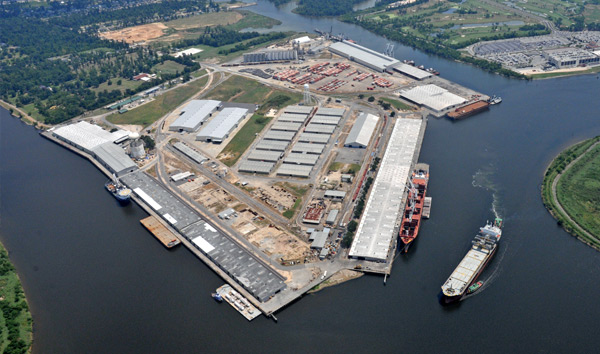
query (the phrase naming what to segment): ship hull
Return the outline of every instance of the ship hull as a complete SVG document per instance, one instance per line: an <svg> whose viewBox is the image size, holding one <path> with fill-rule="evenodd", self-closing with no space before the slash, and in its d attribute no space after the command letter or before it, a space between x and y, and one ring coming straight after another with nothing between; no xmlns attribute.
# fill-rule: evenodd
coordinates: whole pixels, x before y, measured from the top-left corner
<svg viewBox="0 0 600 354"><path fill-rule="evenodd" d="M112 181L108 181L105 185L106 190L112 195L120 203L124 205L129 203L130 201L130 194L123 195L119 193L120 190L116 187Z"/></svg>
<svg viewBox="0 0 600 354"><path fill-rule="evenodd" d="M411 211L410 203L408 200L404 211L404 215L399 234L399 238L403 245L401 251L405 253L408 252L409 247L416 239L420 230L421 222L423 218L424 201L426 197L429 175L428 165L422 164L418 164L422 167L421 171L425 174L418 176L416 174L416 170L411 179L417 191L415 201L415 210L411 216L408 216ZM413 192L409 191L409 199Z"/></svg>

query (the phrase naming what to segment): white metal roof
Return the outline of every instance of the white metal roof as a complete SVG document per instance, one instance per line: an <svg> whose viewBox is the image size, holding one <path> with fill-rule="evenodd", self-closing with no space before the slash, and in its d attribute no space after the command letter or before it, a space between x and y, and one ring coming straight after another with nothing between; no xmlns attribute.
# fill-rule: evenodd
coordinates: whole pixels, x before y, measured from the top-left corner
<svg viewBox="0 0 600 354"><path fill-rule="evenodd" d="M329 48L347 57L353 58L355 60L364 62L376 67L382 71L386 68L399 62L398 60L354 43L346 41L333 43Z"/></svg>
<svg viewBox="0 0 600 354"><path fill-rule="evenodd" d="M336 127L335 125L329 125L319 124L309 123L306 127L304 131L310 133L326 134L330 135L331 134L335 131Z"/></svg>
<svg viewBox="0 0 600 354"><path fill-rule="evenodd" d="M299 44L310 42L311 40L308 36L304 36L292 40L292 42L295 42Z"/></svg>
<svg viewBox="0 0 600 354"><path fill-rule="evenodd" d="M317 144L298 142L292 147L291 151L294 152L307 153L316 154L320 154L323 152L325 145L321 144Z"/></svg>
<svg viewBox="0 0 600 354"><path fill-rule="evenodd" d="M183 50L176 53L175 53L174 57L176 58L180 57L184 55L193 55L201 52L204 50L197 48L188 48L190 49Z"/></svg>
<svg viewBox="0 0 600 354"><path fill-rule="evenodd" d="M433 74L429 72L407 64L401 62L395 65L394 65L393 69L399 72L420 80L432 76Z"/></svg>
<svg viewBox="0 0 600 354"><path fill-rule="evenodd" d="M228 135L239 123L246 115L248 113L248 109L242 108L225 108L220 111L218 115L216 116L198 132L197 139L202 139L221 140L225 139Z"/></svg>
<svg viewBox="0 0 600 354"><path fill-rule="evenodd" d="M140 188L138 187L133 190L137 195L153 209L156 211L160 210L163 207L159 204L151 197Z"/></svg>
<svg viewBox="0 0 600 354"><path fill-rule="evenodd" d="M329 233L324 231L316 231L311 234L311 236L313 240L310 247L312 248L321 249L324 247L328 236L329 236Z"/></svg>
<svg viewBox="0 0 600 354"><path fill-rule="evenodd" d="M275 164L273 162L251 161L245 161L240 164L239 169L238 167L239 172L254 173L258 173L269 174L273 168Z"/></svg>
<svg viewBox="0 0 600 354"><path fill-rule="evenodd" d="M332 190L327 190L324 194L325 197L328 198L343 198L346 196L346 192L342 191Z"/></svg>
<svg viewBox="0 0 600 354"><path fill-rule="evenodd" d="M295 153L291 153L284 159L284 163L289 164L312 165L310 166L315 165L318 160L319 156L320 155L310 154Z"/></svg>
<svg viewBox="0 0 600 354"><path fill-rule="evenodd" d="M91 150L96 147L107 142L114 142L121 139L130 133L124 130L120 130L110 133L99 126L82 121L77 123L57 128L53 130L53 134L66 140L86 150Z"/></svg>
<svg viewBox="0 0 600 354"><path fill-rule="evenodd" d="M345 141L345 145L353 144L354 145L358 144L364 147L368 146L368 144L375 129L376 128L379 117L374 115L365 113L361 113L355 122Z"/></svg>
<svg viewBox="0 0 600 354"><path fill-rule="evenodd" d="M296 133L297 132L277 131L273 131L271 130L266 133L265 134L263 138L265 140L273 140L290 141L292 140Z"/></svg>
<svg viewBox="0 0 600 354"><path fill-rule="evenodd" d="M318 113L312 117L310 123L317 124L337 125L341 119L341 116L335 116L319 115Z"/></svg>
<svg viewBox="0 0 600 354"><path fill-rule="evenodd" d="M314 143L325 144L329 141L330 135L326 134L308 133L302 133L300 136L298 141L303 142L310 142Z"/></svg>
<svg viewBox="0 0 600 354"><path fill-rule="evenodd" d="M339 213L339 210L337 209L332 209L329 213L326 220L327 223L333 223L337 217Z"/></svg>
<svg viewBox="0 0 600 354"><path fill-rule="evenodd" d="M200 164L208 160L208 158L191 148L181 142L176 142L178 143L173 144L174 147L196 162Z"/></svg>
<svg viewBox="0 0 600 354"><path fill-rule="evenodd" d="M443 88L429 83L428 85L418 86L401 93L400 96L421 105L423 105L436 111L441 111L447 108L466 102L466 99L452 93Z"/></svg>
<svg viewBox="0 0 600 354"><path fill-rule="evenodd" d="M344 115L345 109L343 108L337 108L319 107L317 111L316 115L327 116L336 116L340 117Z"/></svg>
<svg viewBox="0 0 600 354"><path fill-rule="evenodd" d="M396 236L394 232L395 224L400 211L402 199L412 163L417 147L418 138L422 123L421 119L398 119L395 125L375 180L355 237L349 252L349 257L363 257L370 260L386 261L392 242Z"/></svg>
<svg viewBox="0 0 600 354"><path fill-rule="evenodd" d="M247 160L252 160L263 161L274 162L278 161L281 157L282 153L281 151L258 150L252 150L247 157Z"/></svg>
<svg viewBox="0 0 600 354"><path fill-rule="evenodd" d="M210 100L193 100L182 110L183 114L179 117L170 125L169 129L174 130L182 129L185 130L196 130L208 117L221 103L220 101Z"/></svg>
<svg viewBox="0 0 600 354"><path fill-rule="evenodd" d="M284 152L287 147L290 143L288 141L268 140L261 140L256 146L255 148L259 150L271 150Z"/></svg>
<svg viewBox="0 0 600 354"><path fill-rule="evenodd" d="M291 113L308 114L312 111L313 107L307 106L300 106L294 105L296 106L291 106L285 107L283 111L286 113Z"/></svg>
<svg viewBox="0 0 600 354"><path fill-rule="evenodd" d="M291 122L304 123L308 116L307 114L299 114L283 113L278 117L277 121L280 122Z"/></svg>
<svg viewBox="0 0 600 354"><path fill-rule="evenodd" d="M136 169L138 168L136 164L127 154L121 147L111 142L107 142L98 146L97 146L91 150L96 156L96 158L107 165L113 172L118 174L123 171L131 169Z"/></svg>
<svg viewBox="0 0 600 354"><path fill-rule="evenodd" d="M302 125L302 123L298 122L289 122L277 121L271 126L271 130L291 131L296 132L299 130Z"/></svg>
<svg viewBox="0 0 600 354"><path fill-rule="evenodd" d="M298 165L286 164L282 164L277 171L277 175L281 175L301 177L308 177L312 170L313 166L307 165Z"/></svg>

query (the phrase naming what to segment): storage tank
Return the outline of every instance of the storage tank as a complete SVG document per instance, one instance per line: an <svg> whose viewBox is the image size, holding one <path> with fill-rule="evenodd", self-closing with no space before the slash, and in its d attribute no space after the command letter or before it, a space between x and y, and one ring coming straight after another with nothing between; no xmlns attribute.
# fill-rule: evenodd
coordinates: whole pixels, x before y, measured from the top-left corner
<svg viewBox="0 0 600 354"><path fill-rule="evenodd" d="M145 152L143 140L139 139L136 139L131 143L130 148L130 153L131 157L140 159L145 157Z"/></svg>

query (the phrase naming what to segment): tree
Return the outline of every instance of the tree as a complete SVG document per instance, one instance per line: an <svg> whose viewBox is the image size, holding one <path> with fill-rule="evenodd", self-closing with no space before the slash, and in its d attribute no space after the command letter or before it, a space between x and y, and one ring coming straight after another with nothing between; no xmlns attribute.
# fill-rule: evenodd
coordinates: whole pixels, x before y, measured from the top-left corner
<svg viewBox="0 0 600 354"><path fill-rule="evenodd" d="M356 220L352 220L348 223L347 230L347 231L351 232L355 232L357 228L358 224Z"/></svg>
<svg viewBox="0 0 600 354"><path fill-rule="evenodd" d="M376 99L372 96L371 95L368 99L368 102L374 102L375 100Z"/></svg>

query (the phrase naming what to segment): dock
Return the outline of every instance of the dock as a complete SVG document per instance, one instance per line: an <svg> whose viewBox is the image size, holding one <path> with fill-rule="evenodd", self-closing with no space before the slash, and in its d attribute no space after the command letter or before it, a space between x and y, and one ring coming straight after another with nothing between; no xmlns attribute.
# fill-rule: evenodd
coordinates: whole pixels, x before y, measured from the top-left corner
<svg viewBox="0 0 600 354"><path fill-rule="evenodd" d="M222 298L241 314L249 321L250 321L261 315L261 311L260 311L254 306L245 298L228 284L224 284L224 285L216 289L216 292L222 296Z"/></svg>
<svg viewBox="0 0 600 354"><path fill-rule="evenodd" d="M432 197L425 197L422 214L423 218L428 219L429 219L430 215L432 201Z"/></svg>
<svg viewBox="0 0 600 354"><path fill-rule="evenodd" d="M169 230L154 216L150 216L139 221L151 233L167 248L171 248L179 244L180 244L180 240Z"/></svg>

